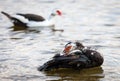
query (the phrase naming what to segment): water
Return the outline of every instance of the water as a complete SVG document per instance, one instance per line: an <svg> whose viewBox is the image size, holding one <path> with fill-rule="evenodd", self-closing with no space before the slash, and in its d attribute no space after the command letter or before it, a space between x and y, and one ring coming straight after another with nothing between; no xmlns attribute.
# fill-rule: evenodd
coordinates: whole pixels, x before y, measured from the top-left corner
<svg viewBox="0 0 120 81"><path fill-rule="evenodd" d="M5 11L10 13L11 14L19 12L26 13L34 13L42 15L46 18L47 18L51 11L52 10L56 8L61 10L63 13L62 17L56 17L56 26L54 26L58 29L64 29L64 32L54 32L49 28L41 28L22 30L13 28L9 28L13 25L10 22L4 15L0 14L0 31L1 29L0 36L0 81L47 81L45 80L52 81L60 81L64 80L75 81L118 81L120 78L120 31L120 1L118 0L64 0L0 0L0 11ZM105 60L101 68L93 68L85 70L79 71L68 69L61 69L56 71L48 72L39 72L37 69L38 67L48 60L52 58L53 55L59 52L68 41L76 41L74 40L78 40L81 42L86 46L90 46L94 48L98 51L103 54Z"/></svg>

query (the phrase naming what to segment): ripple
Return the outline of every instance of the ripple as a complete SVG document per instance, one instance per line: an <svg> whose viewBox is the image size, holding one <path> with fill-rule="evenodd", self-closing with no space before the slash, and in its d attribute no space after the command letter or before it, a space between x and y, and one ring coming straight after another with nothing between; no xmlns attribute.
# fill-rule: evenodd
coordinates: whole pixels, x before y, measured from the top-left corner
<svg viewBox="0 0 120 81"><path fill-rule="evenodd" d="M104 26L115 26L115 24L110 24L112 23L108 24L104 24Z"/></svg>
<svg viewBox="0 0 120 81"><path fill-rule="evenodd" d="M45 0L47 1L43 0L42 2L42 0L38 2L43 3L55 3L57 1L51 0Z"/></svg>
<svg viewBox="0 0 120 81"><path fill-rule="evenodd" d="M10 80L9 79L16 81L19 80L25 81L27 80L38 79L42 79L44 77L37 75L23 75L21 76L13 75L9 77L2 77L2 78Z"/></svg>

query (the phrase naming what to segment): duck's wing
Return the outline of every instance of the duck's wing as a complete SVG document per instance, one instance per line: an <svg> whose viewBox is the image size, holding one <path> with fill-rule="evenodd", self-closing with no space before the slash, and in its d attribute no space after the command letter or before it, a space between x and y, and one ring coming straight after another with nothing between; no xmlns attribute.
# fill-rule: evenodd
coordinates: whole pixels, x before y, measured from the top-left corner
<svg viewBox="0 0 120 81"><path fill-rule="evenodd" d="M18 13L16 14L24 17L30 21L44 21L46 19L41 16L33 14L24 14Z"/></svg>

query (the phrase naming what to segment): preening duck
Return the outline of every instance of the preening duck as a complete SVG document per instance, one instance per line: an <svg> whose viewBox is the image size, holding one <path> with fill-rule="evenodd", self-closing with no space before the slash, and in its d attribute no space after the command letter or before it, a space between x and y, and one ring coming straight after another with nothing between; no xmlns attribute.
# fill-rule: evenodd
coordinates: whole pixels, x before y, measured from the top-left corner
<svg viewBox="0 0 120 81"><path fill-rule="evenodd" d="M67 68L79 69L79 70L87 68L97 67L102 65L104 60L102 55L98 52L95 50L89 49L91 48L87 48L80 43L81 42L76 42L74 43L70 42L66 44L64 49L62 55L60 54L56 54L53 58L53 59L48 61L38 68L39 71L48 71L52 69Z"/></svg>
<svg viewBox="0 0 120 81"><path fill-rule="evenodd" d="M46 19L43 17L39 15L33 14L28 14L30 13L26 14L18 13L14 15L11 15L3 11L1 13L8 17L14 25L15 26L20 26L29 27L33 27L48 26L53 26L56 24L53 22L53 18L58 15L59 16L63 15L62 14L60 10L54 10L50 15L48 19Z"/></svg>

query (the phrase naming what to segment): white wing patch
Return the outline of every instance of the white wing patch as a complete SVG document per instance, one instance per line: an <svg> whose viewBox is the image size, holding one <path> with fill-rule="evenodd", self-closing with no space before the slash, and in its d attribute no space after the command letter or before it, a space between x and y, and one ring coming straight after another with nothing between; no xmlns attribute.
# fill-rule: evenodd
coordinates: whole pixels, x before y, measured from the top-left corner
<svg viewBox="0 0 120 81"><path fill-rule="evenodd" d="M45 21L39 22L34 21L30 21L26 24L28 25L26 26L33 27L46 26L53 26L54 24L54 22L46 20Z"/></svg>
<svg viewBox="0 0 120 81"><path fill-rule="evenodd" d="M28 23L29 21L29 20L22 16L18 15L13 15L11 16L19 20L24 23Z"/></svg>

